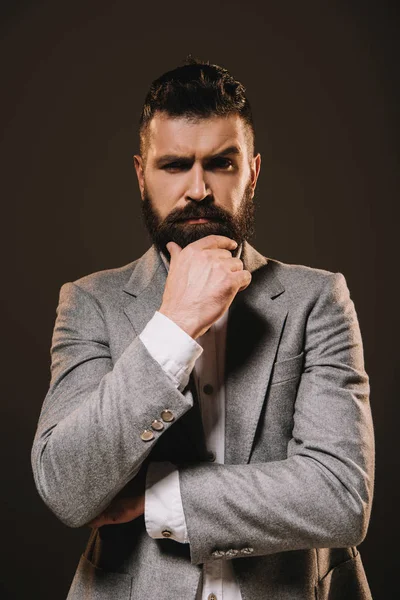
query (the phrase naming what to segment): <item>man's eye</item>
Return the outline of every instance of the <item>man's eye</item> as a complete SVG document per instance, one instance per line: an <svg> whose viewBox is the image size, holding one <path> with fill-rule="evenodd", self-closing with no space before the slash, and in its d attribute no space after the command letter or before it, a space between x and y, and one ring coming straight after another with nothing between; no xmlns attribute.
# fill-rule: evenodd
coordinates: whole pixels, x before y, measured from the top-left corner
<svg viewBox="0 0 400 600"><path fill-rule="evenodd" d="M186 167L188 166L180 163L172 163L164 166L163 169L168 170L172 170L184 168L188 168Z"/></svg>
<svg viewBox="0 0 400 600"><path fill-rule="evenodd" d="M215 159L206 166L211 169L218 168L229 169L233 164L230 159L218 158L220 159ZM162 168L169 171L171 170L190 169L192 166L184 163L171 163L163 166Z"/></svg>
<svg viewBox="0 0 400 600"><path fill-rule="evenodd" d="M226 159L220 158L222 159L215 159L212 164L210 165L215 166L218 168L230 168L228 167L232 166L232 162L230 159Z"/></svg>

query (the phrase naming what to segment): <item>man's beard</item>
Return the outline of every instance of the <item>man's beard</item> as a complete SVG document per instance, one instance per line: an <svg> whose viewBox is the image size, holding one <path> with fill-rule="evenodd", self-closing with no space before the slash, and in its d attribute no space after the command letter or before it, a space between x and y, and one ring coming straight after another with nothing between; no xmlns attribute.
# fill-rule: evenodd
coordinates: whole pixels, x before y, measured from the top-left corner
<svg viewBox="0 0 400 600"><path fill-rule="evenodd" d="M154 245L169 258L169 253L166 247L167 242L173 241L183 248L189 244L211 234L225 236L234 240L240 245L245 240L250 239L254 231L254 214L255 212L251 184L249 183L246 188L238 210L234 216L221 207L217 207L209 196L201 201L191 201L182 209L174 209L162 220L155 209L145 184L142 205L142 213L146 226ZM189 218L208 218L213 220L206 223L199 223L189 224L181 221Z"/></svg>

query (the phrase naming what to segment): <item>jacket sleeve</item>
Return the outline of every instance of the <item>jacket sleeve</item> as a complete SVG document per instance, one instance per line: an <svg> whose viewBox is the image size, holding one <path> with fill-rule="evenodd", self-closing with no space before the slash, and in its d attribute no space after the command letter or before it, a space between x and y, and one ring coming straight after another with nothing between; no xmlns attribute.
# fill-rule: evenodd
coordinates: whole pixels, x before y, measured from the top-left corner
<svg viewBox="0 0 400 600"><path fill-rule="evenodd" d="M373 490L374 468L374 447L373 428L369 404L369 379L365 371L361 336L355 310L343 274L337 273L327 277L306 322L304 348L305 360L294 407L292 436L288 444L287 459L262 463L234 464L198 463L179 467L180 485L190 544L192 564L198 564L214 559L264 555L291 550L322 547L346 547L358 545L365 537L369 519Z"/></svg>
<svg viewBox="0 0 400 600"><path fill-rule="evenodd" d="M34 478L39 494L52 511L68 526L77 527L84 525L99 515L115 496L137 473L159 437L194 405L190 391L181 392L147 350L139 336L134 339L114 364L110 352L108 334L101 309L94 297L77 284L69 282L61 286L51 348L51 382L42 407L31 455ZM141 437L143 430L151 428L151 422L159 417L165 408L172 412L173 420L166 420L163 431L153 431L154 438L145 442Z"/></svg>

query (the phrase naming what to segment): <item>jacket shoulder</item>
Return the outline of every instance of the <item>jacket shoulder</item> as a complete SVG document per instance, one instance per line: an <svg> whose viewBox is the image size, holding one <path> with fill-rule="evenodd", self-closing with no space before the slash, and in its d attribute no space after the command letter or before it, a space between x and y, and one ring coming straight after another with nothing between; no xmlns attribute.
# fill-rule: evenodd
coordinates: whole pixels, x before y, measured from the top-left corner
<svg viewBox="0 0 400 600"><path fill-rule="evenodd" d="M268 258L268 263L274 274L280 278L282 282L303 281L309 283L316 282L314 283L324 282L332 276L334 272L329 270L301 264L288 263L272 258Z"/></svg>
<svg viewBox="0 0 400 600"><path fill-rule="evenodd" d="M340 273L336 273L329 270L301 264L295 264L283 262L276 259L268 258L268 267L273 275L277 278L288 293L296 298L300 296L313 296L320 293L329 281L335 281L335 275L338 280L344 280L344 276Z"/></svg>
<svg viewBox="0 0 400 600"><path fill-rule="evenodd" d="M86 275L72 281L73 283L85 292L97 298L100 298L110 293L119 291L127 282L131 276L137 264L139 259L138 259L129 263L119 267L100 270Z"/></svg>

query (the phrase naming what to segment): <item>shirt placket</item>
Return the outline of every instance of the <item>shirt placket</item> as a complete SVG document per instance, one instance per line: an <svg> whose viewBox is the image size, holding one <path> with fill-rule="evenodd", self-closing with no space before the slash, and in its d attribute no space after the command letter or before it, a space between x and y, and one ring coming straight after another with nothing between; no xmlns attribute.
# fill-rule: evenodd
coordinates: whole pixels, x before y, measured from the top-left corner
<svg viewBox="0 0 400 600"><path fill-rule="evenodd" d="M198 390L199 401L207 447L208 451L215 457L216 462L224 463L224 423L220 421L224 416L224 411L221 410L221 401L225 401L221 394L221 383L218 371L220 365L218 361L217 342L218 329L215 324L197 341L203 346L203 352L196 363L196 378ZM203 584L200 600L221 600L223 596L223 568L222 561L210 561L203 564Z"/></svg>
<svg viewBox="0 0 400 600"><path fill-rule="evenodd" d="M221 410L221 394L220 383L218 375L218 359L216 343L216 328L214 324L202 337L200 342L203 348L203 352L196 364L199 399L204 431L208 450L214 454L216 462L223 463L224 459L224 424L222 420L224 411Z"/></svg>

